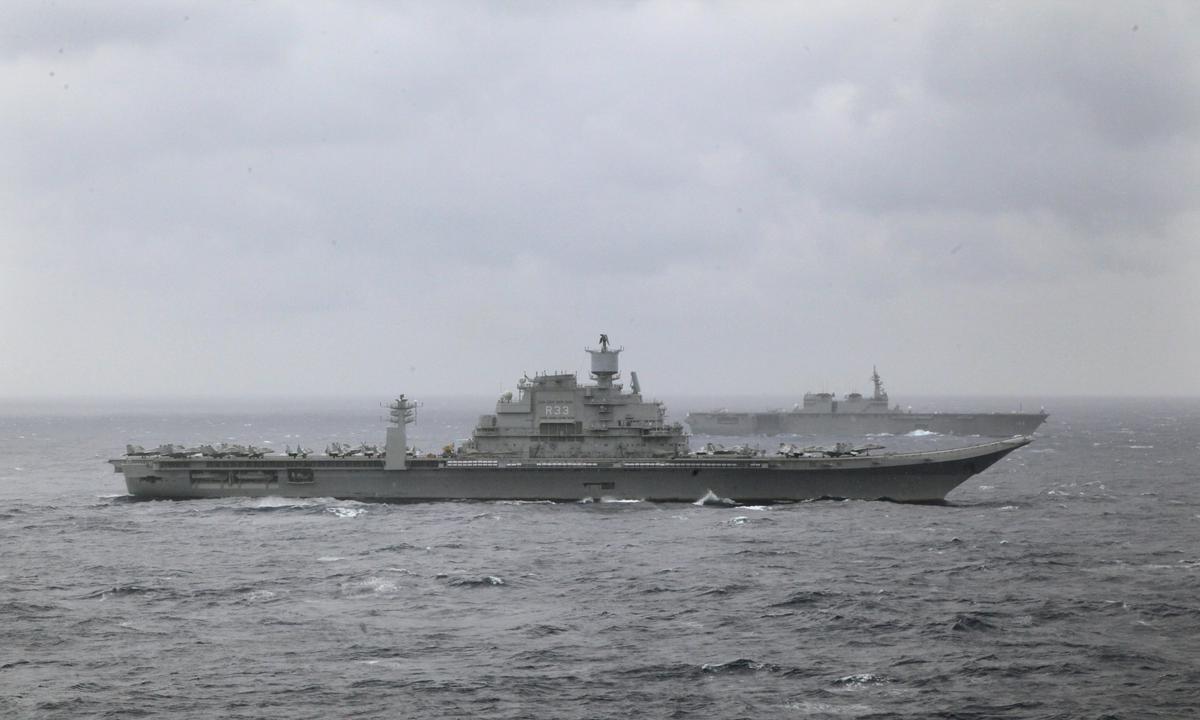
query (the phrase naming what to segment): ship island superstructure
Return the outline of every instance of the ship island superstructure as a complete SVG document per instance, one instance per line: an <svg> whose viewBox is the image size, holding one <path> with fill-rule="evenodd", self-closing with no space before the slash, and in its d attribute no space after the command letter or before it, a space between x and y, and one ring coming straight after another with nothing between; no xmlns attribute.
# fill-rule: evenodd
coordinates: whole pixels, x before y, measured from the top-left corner
<svg viewBox="0 0 1200 720"><path fill-rule="evenodd" d="M372 501L511 500L574 501L603 498L693 502L707 497L739 502L770 502L828 498L886 499L911 502L937 502L972 475L982 471L1031 440L1024 436L956 449L911 453L871 454L882 447L839 443L831 447L798 448L787 444L772 455L754 448L725 449L711 446L693 453L682 424L668 422L664 405L643 399L636 373L631 373L629 391L619 381L619 353L602 334L598 349L590 349L592 383L581 384L574 373L542 373L519 380L516 395L503 393L491 414L480 416L471 438L458 447L448 446L439 454L421 454L407 447L407 426L415 421L417 403L402 395L388 406L391 420L384 447L331 444L321 456L301 447L281 458L262 448L238 446L162 447L149 451L130 445L124 457L108 461L124 476L131 496L170 499L240 496L326 497Z"/></svg>
<svg viewBox="0 0 1200 720"><path fill-rule="evenodd" d="M894 412L889 406L889 398L876 368L872 368L871 380L875 389L871 397L865 397L860 393L854 392L847 394L839 401L833 393L825 392L814 393L810 391L804 395L802 405L795 407L794 411L804 413L831 413L838 412L851 414L882 413Z"/></svg>
<svg viewBox="0 0 1200 720"><path fill-rule="evenodd" d="M599 349L585 349L591 356L591 375L595 383L580 385L574 373L547 373L522 378L517 385L517 396L508 391L497 401L494 414L480 416L472 437L460 451L467 455L534 458L617 458L640 457L665 458L687 455L688 441L682 424L666 422L666 410L662 403L644 401L636 373L631 373L631 387L627 393L619 382L619 355L624 348L612 348L606 335L601 335Z"/></svg>

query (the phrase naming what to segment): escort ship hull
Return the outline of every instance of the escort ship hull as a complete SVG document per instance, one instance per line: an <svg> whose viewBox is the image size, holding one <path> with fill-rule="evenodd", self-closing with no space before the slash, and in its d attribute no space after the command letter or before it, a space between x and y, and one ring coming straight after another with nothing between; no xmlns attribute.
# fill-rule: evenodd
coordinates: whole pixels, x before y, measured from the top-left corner
<svg viewBox="0 0 1200 720"><path fill-rule="evenodd" d="M835 498L937 503L961 483L1032 440L1023 436L1005 440L950 450L916 453L831 457L755 457L695 456L666 459L407 459L402 469L388 469L387 460L371 458L201 458L129 457L110 461L125 477L129 494L143 498L174 499L233 497L337 498L364 501L401 502L460 500L531 500L574 501L603 498L691 503L711 494L745 504Z"/></svg>
<svg viewBox="0 0 1200 720"><path fill-rule="evenodd" d="M693 433L725 436L775 435L784 434L811 435L835 435L905 434L915 431L925 431L955 435L1001 437L1032 434L1048 417L1044 411L1036 413L920 413L904 412L897 406L892 406L878 371L874 369L870 378L874 390L871 397L852 392L839 399L829 392L806 393L801 404L788 411L780 410L761 412L729 412L724 410L691 413L684 419Z"/></svg>
<svg viewBox="0 0 1200 720"><path fill-rule="evenodd" d="M1044 413L909 413L905 412L839 413L784 412L709 412L691 413L684 419L693 433L720 436L743 436L792 434L801 435L861 435L882 434L900 435L916 431L926 431L949 435L995 437L1032 434L1049 417Z"/></svg>

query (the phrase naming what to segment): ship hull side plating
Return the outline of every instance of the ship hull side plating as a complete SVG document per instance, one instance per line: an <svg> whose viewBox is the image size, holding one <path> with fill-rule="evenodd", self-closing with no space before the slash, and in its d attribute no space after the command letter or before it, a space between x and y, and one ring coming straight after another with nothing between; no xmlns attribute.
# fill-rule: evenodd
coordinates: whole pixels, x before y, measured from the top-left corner
<svg viewBox="0 0 1200 720"><path fill-rule="evenodd" d="M1007 437L1032 434L1046 419L1047 415L1040 413L816 413L781 412L769 413L714 412L689 414L686 420L693 433L722 436L743 436L788 434L805 435L858 435L881 434L901 435L916 431L927 431L950 435L994 437Z"/></svg>
<svg viewBox="0 0 1200 720"><path fill-rule="evenodd" d="M113 462L124 475L131 496L164 499L277 496L295 498L329 497L367 501L408 502L452 500L531 500L576 501L588 498L632 499L664 502L695 501L710 493L742 503L793 501L827 498L882 499L904 502L940 502L958 485L1029 441L1027 437L932 453L827 458L732 458L656 460L619 460L586 462L413 460L405 470L386 470L381 459L328 460L262 459L252 461L214 460L121 459Z"/></svg>

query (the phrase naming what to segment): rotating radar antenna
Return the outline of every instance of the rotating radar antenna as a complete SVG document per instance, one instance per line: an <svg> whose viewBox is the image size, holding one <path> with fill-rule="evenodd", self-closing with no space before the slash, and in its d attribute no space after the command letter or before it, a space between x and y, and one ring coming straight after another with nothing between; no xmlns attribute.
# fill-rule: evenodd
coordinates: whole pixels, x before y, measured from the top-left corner
<svg viewBox="0 0 1200 720"><path fill-rule="evenodd" d="M584 348L591 356L591 374L596 380L600 387L610 387L613 379L619 376L619 364L618 357L623 348L612 349L607 334L601 333L600 338L600 349L596 350L589 348Z"/></svg>

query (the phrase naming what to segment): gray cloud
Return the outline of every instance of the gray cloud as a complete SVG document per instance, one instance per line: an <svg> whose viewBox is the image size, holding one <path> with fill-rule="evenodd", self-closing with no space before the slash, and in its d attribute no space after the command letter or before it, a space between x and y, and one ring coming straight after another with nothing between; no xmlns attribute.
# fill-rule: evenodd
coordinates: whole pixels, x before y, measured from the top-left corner
<svg viewBox="0 0 1200 720"><path fill-rule="evenodd" d="M1192 5L954 4L820 6L633 3L588 6L388 3L218 5L179 2L73 7L29 3L0 11L8 39L0 53L0 149L0 328L10 346L30 349L0 364L0 393L391 392L397 382L416 392L491 391L523 370L580 365L578 346L602 328L637 351L663 391L802 392L822 380L839 389L878 359L908 391L1065 393L1200 391L1183 359L1200 353L1196 300L1200 86Z"/></svg>

